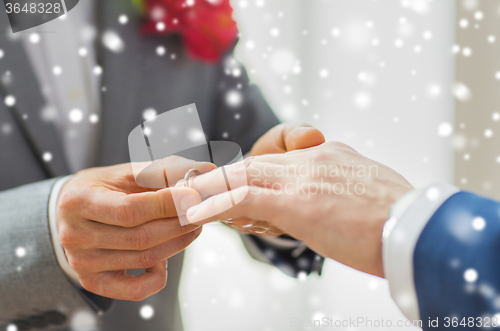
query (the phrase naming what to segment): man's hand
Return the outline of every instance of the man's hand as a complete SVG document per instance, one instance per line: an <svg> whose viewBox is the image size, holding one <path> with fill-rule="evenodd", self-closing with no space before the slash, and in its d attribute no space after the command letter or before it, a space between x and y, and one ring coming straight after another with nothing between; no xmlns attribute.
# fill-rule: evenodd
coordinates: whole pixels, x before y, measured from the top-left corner
<svg viewBox="0 0 500 331"><path fill-rule="evenodd" d="M362 271L383 277L382 254L382 229L389 216L391 205L412 187L403 177L388 167L364 157L348 146L340 143L327 143L317 147L295 151L280 155L265 155L246 160L246 169L250 185L232 189L232 195L235 200L243 200L232 208L214 217L206 217L224 201L229 193L215 192L212 178L216 173L210 173L193 178L191 187L212 197L187 211L187 219L194 224L202 224L222 218L243 218L266 221L301 241L320 254ZM237 163L226 167L228 176L245 168Z"/></svg>
<svg viewBox="0 0 500 331"><path fill-rule="evenodd" d="M301 149L309 148L323 144L325 141L323 134L316 128L303 124L291 124L280 124L271 129L265 134L255 143L250 152L250 156L256 156L268 154L279 154Z"/></svg>
<svg viewBox="0 0 500 331"><path fill-rule="evenodd" d="M187 188L169 188L157 190L144 189L136 184L130 163L115 166L90 169L79 172L63 186L58 199L56 215L59 240L65 251L69 264L77 273L81 284L86 290L102 296L123 300L139 301L160 291L166 284L167 259L186 248L201 233L201 227L197 225L181 226L177 216L185 213L188 208L199 203L202 199L195 190ZM211 163L200 163L177 157L164 158L164 165L170 168L168 174L181 178L188 169L195 168L203 173L213 170ZM145 273L138 277L126 274L128 269L146 269ZM172 196L175 190L175 199L181 198L175 206Z"/></svg>
<svg viewBox="0 0 500 331"><path fill-rule="evenodd" d="M326 141L323 135L318 129L302 124L280 124L271 129L256 142L249 153L250 157L268 154L280 154L296 150L308 148L320 145ZM241 218L237 219L230 219L222 220L225 224L242 233L269 236L278 236L284 234L281 230L272 225L267 222L259 220L253 220L246 218Z"/></svg>

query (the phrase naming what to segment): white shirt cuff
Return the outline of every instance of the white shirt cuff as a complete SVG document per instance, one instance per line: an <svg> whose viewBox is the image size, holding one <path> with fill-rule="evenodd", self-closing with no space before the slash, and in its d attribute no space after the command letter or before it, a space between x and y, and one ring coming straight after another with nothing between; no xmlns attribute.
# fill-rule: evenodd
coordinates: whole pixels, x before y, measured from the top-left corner
<svg viewBox="0 0 500 331"><path fill-rule="evenodd" d="M385 223L383 234L383 264L385 277L388 281L392 297L406 317L411 320L420 320L420 315L414 279L413 257L417 242L426 224L442 204L450 197L460 190L456 187L446 183L437 183L425 189L411 191L399 199L393 206L389 220Z"/></svg>
<svg viewBox="0 0 500 331"><path fill-rule="evenodd" d="M63 178L62 178L55 183L50 194L49 201L48 216L49 220L49 224L54 250L59 264L65 273L75 285L80 286L80 282L76 273L70 266L68 262L63 248L59 242L58 237L58 232L56 220L56 210L59 194L64 184L74 176L68 176Z"/></svg>

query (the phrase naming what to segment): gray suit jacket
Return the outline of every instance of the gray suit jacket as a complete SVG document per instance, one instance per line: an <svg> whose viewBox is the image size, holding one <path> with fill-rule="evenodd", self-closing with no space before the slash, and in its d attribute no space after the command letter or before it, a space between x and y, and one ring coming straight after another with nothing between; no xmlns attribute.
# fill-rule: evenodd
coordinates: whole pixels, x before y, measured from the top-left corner
<svg viewBox="0 0 500 331"><path fill-rule="evenodd" d="M79 322L90 316L98 318L100 330L182 330L177 293L183 257L180 253L169 260L168 284L163 291L141 303L116 301L113 306L110 299L101 298L76 288L66 277L55 257L48 225L48 198L56 177L68 174L60 141L52 123L41 120L40 113L45 103L41 90L23 47L19 41L11 37L3 2L0 2L0 48L5 52L0 62L0 101L9 94L16 97L16 105L11 108L0 102L0 325L16 321L19 330L35 327L67 327L72 321ZM196 103L205 132L210 140L223 140L222 133L227 132L228 138L240 144L246 153L255 140L279 122L256 87L250 84L245 74L237 78L225 74L223 65L207 65L190 60L182 50L181 40L175 36L160 37L144 36L139 33L140 19L130 1L107 0L98 2L99 31L110 29L118 31L125 43L125 51L119 55L98 46L100 63L103 68L103 84L107 90L102 95L102 111L100 123L100 149L96 156L96 167L129 162L127 136L134 127L142 122L142 110L153 107L161 112L191 103ZM244 100L239 108L230 108L224 101L225 92L240 84ZM147 322L139 317L139 309L144 303L163 309ZM155 50L161 44L178 57L174 60L157 56ZM40 162L40 155L50 150L54 158L48 163ZM129 16L129 24L120 25L117 19L121 13ZM24 258L15 254L19 246L27 250Z"/></svg>

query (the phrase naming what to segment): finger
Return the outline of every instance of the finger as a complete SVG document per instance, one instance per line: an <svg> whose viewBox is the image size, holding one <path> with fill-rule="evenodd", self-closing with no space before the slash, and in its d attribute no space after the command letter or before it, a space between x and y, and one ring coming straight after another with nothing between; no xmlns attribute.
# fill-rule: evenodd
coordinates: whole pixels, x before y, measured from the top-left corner
<svg viewBox="0 0 500 331"><path fill-rule="evenodd" d="M87 194L83 194L86 198L81 200L82 205L80 206L83 216L91 220L106 224L127 227L135 227L155 219L170 218L185 214L185 212L188 208L201 202L201 197L195 190L188 188L172 188L162 189L157 191L126 194L122 192L112 191L105 188L93 188L93 190ZM173 196L173 195L175 195L175 202Z"/></svg>
<svg viewBox="0 0 500 331"><path fill-rule="evenodd" d="M149 249L138 251L106 250L96 250L86 254L84 258L79 258L78 254L71 251L67 252L68 261L70 265L77 273L81 274L96 273L108 271L113 271L151 268L160 262L169 258L184 250L200 235L202 229L201 227L196 230L158 245Z"/></svg>
<svg viewBox="0 0 500 331"><path fill-rule="evenodd" d="M317 129L312 127L304 126L299 126L301 127L296 127L286 133L285 134L285 141L286 151L289 151L314 147L322 144L325 142L325 138L323 134Z"/></svg>
<svg viewBox="0 0 500 331"><path fill-rule="evenodd" d="M91 243L85 248L98 249L129 250L143 250L151 248L155 246L186 234L199 228L193 225L181 226L178 218L169 218L167 219L154 220L133 228L128 228L108 225L96 222L86 222L84 234L80 236L83 242Z"/></svg>
<svg viewBox="0 0 500 331"><path fill-rule="evenodd" d="M291 123L284 123L276 126L271 129L262 136L258 140L254 145L249 155L279 154L287 152L286 143L285 143L287 135L296 128L306 126L306 125L297 124Z"/></svg>
<svg viewBox="0 0 500 331"><path fill-rule="evenodd" d="M126 177L134 182L135 186L129 185L129 191L125 191L129 193L154 189L158 189L175 186L175 184L179 179L183 178L186 172L191 169L195 169L202 173L205 173L215 168L214 164L207 162L198 162L178 156L173 155L153 162L132 162L131 166L134 176Z"/></svg>
<svg viewBox="0 0 500 331"><path fill-rule="evenodd" d="M200 204L189 209L186 215L189 223L200 225L216 221L220 219L227 219L231 218L235 219L244 218L267 221L275 221L279 216L279 214L284 212L288 200L286 195L278 195L277 191L271 189L252 186L238 188L230 192L226 192L212 197L206 200ZM238 201L236 205L226 209L227 203L231 193L234 201Z"/></svg>
<svg viewBox="0 0 500 331"><path fill-rule="evenodd" d="M156 265L145 270L145 273L137 277L132 275L126 274L126 271L121 271L107 272L86 277L80 280L82 287L91 292L106 297L120 300L141 301L148 297L157 293L165 287L167 279L167 261L163 261Z"/></svg>
<svg viewBox="0 0 500 331"><path fill-rule="evenodd" d="M257 157L249 161L246 160L219 168L209 173L194 177L190 179L189 184L190 188L196 190L200 195L202 199L228 191L228 189L233 190L246 185L265 187L271 187L275 184L285 182L281 166L271 163L257 161L263 158Z"/></svg>
<svg viewBox="0 0 500 331"><path fill-rule="evenodd" d="M275 236L278 234L282 234L283 232L274 226L267 222L258 220L254 220L247 218L242 218L233 220L229 223L223 220L222 222L237 231L244 234L252 234L262 236Z"/></svg>
<svg viewBox="0 0 500 331"><path fill-rule="evenodd" d="M183 179L187 171L194 169L198 171L203 174L211 171L216 168L212 163L206 162L196 162L196 161L177 156L170 156L163 159L163 163L165 174L166 181L170 187L174 187L179 180Z"/></svg>

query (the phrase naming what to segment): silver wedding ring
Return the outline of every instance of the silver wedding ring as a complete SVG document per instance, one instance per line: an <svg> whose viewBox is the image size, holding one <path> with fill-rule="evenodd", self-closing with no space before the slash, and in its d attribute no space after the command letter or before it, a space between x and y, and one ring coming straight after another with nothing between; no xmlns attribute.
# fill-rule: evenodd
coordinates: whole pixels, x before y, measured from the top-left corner
<svg viewBox="0 0 500 331"><path fill-rule="evenodd" d="M202 174L197 170L193 168L189 170L188 170L185 175L184 178L184 183L185 187L191 188L190 187L190 178L194 176L192 175L197 176Z"/></svg>

